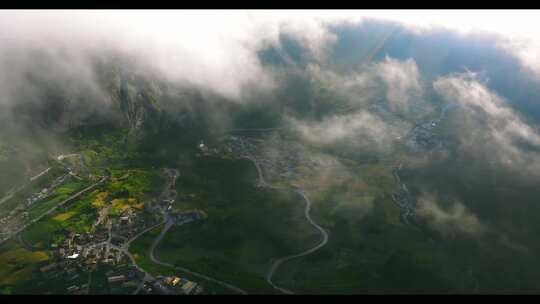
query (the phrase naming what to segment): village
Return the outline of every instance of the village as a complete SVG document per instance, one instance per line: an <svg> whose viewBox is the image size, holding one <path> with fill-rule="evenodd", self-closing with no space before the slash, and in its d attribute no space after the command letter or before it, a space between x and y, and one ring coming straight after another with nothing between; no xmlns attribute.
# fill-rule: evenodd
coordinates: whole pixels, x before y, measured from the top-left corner
<svg viewBox="0 0 540 304"><path fill-rule="evenodd" d="M433 131L437 126L439 122L438 119L435 119L430 121L419 124L413 128L407 138L406 145L414 151L421 149L428 150L435 149L441 146L443 144Z"/></svg>
<svg viewBox="0 0 540 304"><path fill-rule="evenodd" d="M0 218L0 235L5 235L5 239L10 236L12 236L14 232L21 230L30 221L29 216L28 208L49 198L54 192L54 190L71 178L71 177L75 175L71 170L71 168L67 168L65 172L55 179L47 186L34 193L30 194L28 198L25 201L18 204L7 214L3 214Z"/></svg>
<svg viewBox="0 0 540 304"><path fill-rule="evenodd" d="M321 157L316 157L307 152L301 151L280 140L275 143L270 143L267 139L236 135L229 135L215 147L210 148L201 141L199 147L200 155L211 156L233 159L246 159L252 161L259 172L259 182L255 185L259 187L269 186L266 181L270 183L277 181L289 180L293 180L301 176L300 168L311 169L317 169L323 167L327 167L336 166L337 161L331 158L325 159Z"/></svg>
<svg viewBox="0 0 540 304"><path fill-rule="evenodd" d="M207 218L207 214L202 210L196 209L179 212L171 209L176 197L176 193L174 189L175 181L179 173L174 169L162 169L167 181L166 187L159 197L146 202L143 209L138 209L129 207L122 210L121 214L114 216L109 215L110 205L104 206L98 212L98 217L93 224L91 230L86 233L76 233L72 232L66 235L61 242L55 242L49 245L51 257L45 264L40 266L39 271L43 278L40 284L44 284L45 280L60 280L64 282L66 287L65 292L71 294L89 294L92 274L101 269L107 269L106 275L110 293L115 294L155 293L162 294L197 294L204 291L200 284L177 276L169 277L158 276L154 277L139 267L129 250L129 245L139 237L150 230L167 222L172 225L180 225ZM53 190L74 174L70 171L53 180L48 187L37 193L32 194L26 203L32 204L47 197Z"/></svg>
<svg viewBox="0 0 540 304"><path fill-rule="evenodd" d="M199 294L204 290L200 284L178 276L163 277L151 275L139 267L129 250L130 244L140 236L152 229L166 223L170 225L181 225L208 218L203 210L196 209L179 212L172 209L177 195L174 185L179 174L177 170L164 168L163 173L167 180L165 188L158 198L145 202L142 209L126 208L117 216L110 216L110 204L101 208L90 232L84 233L69 233L61 243L50 244L52 258L38 269L45 280L58 279L65 282L65 292L71 294L90 294L92 274L100 270L106 269L105 274L110 294ZM246 159L252 161L259 173L259 181L256 186L271 187L266 181L286 180L291 180L298 176L300 167L315 169L322 166L335 165L319 157L310 157L310 153L302 153L288 145L280 143L272 146L272 150L268 150L268 142L264 139L235 135L230 135L217 146L210 148L201 141L198 147L200 152L199 156L215 156L236 159ZM405 185L399 180L399 167L392 171L398 187L391 195L400 208L402 220L407 223L410 217L414 217L414 204ZM78 176L68 167L65 173L54 179L48 186L33 194L20 207L29 206L47 198L56 188L70 178ZM436 122L430 122L413 129L410 138L422 146L424 136L429 141L432 136L431 129L436 126Z"/></svg>
<svg viewBox="0 0 540 304"><path fill-rule="evenodd" d="M6 240L32 223L28 210L34 206L46 201L55 194L55 190L71 179L74 178L80 181L84 179L79 176L81 172L77 167L73 167L62 162L66 157L79 156L79 154L75 154L65 155L61 154L58 156L51 156L50 160L54 161L56 168L61 171L53 175L54 179L47 184L32 193L28 194L26 199L22 200L8 212L0 215L0 235L5 237L0 238L0 242ZM19 187L18 191L27 191L38 179L47 178L52 175L51 171L54 171L52 165L29 179L26 183ZM88 181L96 181L100 177L89 174ZM85 166L82 162L85 159L80 155L81 162L80 166ZM15 192L8 200L4 200L3 203L13 199Z"/></svg>
<svg viewBox="0 0 540 304"><path fill-rule="evenodd" d="M400 213L401 219L405 224L409 224L409 218L414 219L415 215L415 204L413 199L407 187L401 180L399 176L399 172L402 168L401 164L392 170L393 175L396 183L396 189L392 193L392 198L397 205L400 209Z"/></svg>

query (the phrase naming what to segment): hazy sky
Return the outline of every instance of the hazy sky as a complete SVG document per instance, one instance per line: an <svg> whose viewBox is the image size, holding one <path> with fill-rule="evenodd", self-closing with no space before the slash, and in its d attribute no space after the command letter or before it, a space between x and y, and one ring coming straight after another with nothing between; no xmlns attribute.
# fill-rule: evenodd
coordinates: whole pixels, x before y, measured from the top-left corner
<svg viewBox="0 0 540 304"><path fill-rule="evenodd" d="M93 55L111 51L134 59L134 66L148 68L155 74L173 82L198 88L235 100L241 100L247 88L272 89L278 86L278 77L262 65L257 52L270 45L278 45L282 32L291 35L304 47L314 60L306 72L309 76L336 88L336 92L358 101L367 94L364 88L380 78L384 84L385 95L393 110L407 113L409 102L422 98L423 86L431 86L431 83L422 83L418 68L414 60L399 61L388 57L369 70L350 75L335 75L318 67L318 61L324 61L325 50L339 39L329 26L349 23L356 24L370 18L399 22L418 35L437 29L446 28L467 35L473 33L491 33L494 43L507 50L522 63L523 67L540 74L540 11L454 11L404 10L400 11L354 10L291 10L261 11L141 10L13 11L0 11L0 70L4 71L0 76L0 104L15 104L17 100L40 99L39 92L27 78L29 74L38 74L57 83L83 85L86 91L99 96L99 86L95 84L92 61ZM351 117L338 117L325 122L336 127L320 126L333 138L344 129L339 124L347 124L350 119L377 121L377 118L350 112ZM306 135L312 126L316 131L319 126L306 125ZM36 49L46 55L36 57Z"/></svg>
<svg viewBox="0 0 540 304"><path fill-rule="evenodd" d="M481 31L499 34L501 38L497 43L508 50L527 67L540 74L540 11L417 11L413 10L391 11L333 10L221 11L189 10L185 11L139 10L28 11L8 11L0 11L0 56L10 49L9 60L16 54L35 48L48 51L54 56L59 48L72 55L69 60L77 60L73 67L82 67L83 54L109 49L132 55L170 79L205 88L232 98L239 98L243 87L256 85L272 87L272 79L262 68L255 52L266 45L278 43L280 32L292 35L316 58L324 57L324 49L336 41L337 37L329 30L328 25L346 22L361 22L365 17L397 21L419 34L437 28L444 27L456 30L464 34ZM58 53L58 59L65 62L66 53Z"/></svg>

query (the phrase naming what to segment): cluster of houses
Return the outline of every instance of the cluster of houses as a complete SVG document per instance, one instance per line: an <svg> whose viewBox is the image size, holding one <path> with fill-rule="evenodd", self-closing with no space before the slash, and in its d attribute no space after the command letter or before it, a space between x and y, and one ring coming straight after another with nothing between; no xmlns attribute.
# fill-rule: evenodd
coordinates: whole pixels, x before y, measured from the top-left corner
<svg viewBox="0 0 540 304"><path fill-rule="evenodd" d="M438 124L438 120L431 120L433 121L426 122L422 124L417 125L411 132L408 138L407 145L411 148L416 150L420 148L427 149L427 150L432 149L437 147L442 144L439 139L433 131L433 130Z"/></svg>
<svg viewBox="0 0 540 304"><path fill-rule="evenodd" d="M399 207L402 221L407 224L409 223L409 218L414 219L415 215L415 205L414 201L409 192L405 184L401 182L398 173L400 168L393 168L393 174L397 184L397 188L392 192L392 198Z"/></svg>
<svg viewBox="0 0 540 304"><path fill-rule="evenodd" d="M88 277L88 272L85 272L85 269L81 269L80 264L73 260L66 259L54 262L41 267L40 270L44 277L48 279L62 278L65 283L67 283L65 293L72 294L86 294L89 292ZM136 267L128 265L126 262L118 265L113 269L105 273L110 292L116 294L122 294L135 289L141 282L144 277L144 273L140 272Z"/></svg>
<svg viewBox="0 0 540 304"><path fill-rule="evenodd" d="M297 171L298 166L304 166L308 168L316 168L326 164L321 160L317 158L310 158L308 154L304 154L293 149L289 149L285 144L280 147L272 146L275 150L271 152L271 156L261 150L263 140L240 136L231 136L225 140L222 146L218 149L214 149L218 155L233 158L248 158L257 162L270 180L274 177L277 178L293 178Z"/></svg>
<svg viewBox="0 0 540 304"><path fill-rule="evenodd" d="M41 191L34 193L26 200L27 206L29 206L35 203L48 197L52 193L54 189L66 181L71 175L71 171L72 170L68 169L68 172L62 175L57 178L50 184L48 188L43 188Z"/></svg>
<svg viewBox="0 0 540 304"><path fill-rule="evenodd" d="M118 294L135 293L133 292L168 294L196 294L202 292L202 287L196 283L179 277L161 277L153 278L133 265L128 252L122 246L130 239L149 227L154 226L164 217L174 220L175 224L182 224L207 218L207 214L202 210L196 209L180 212L172 211L170 207L177 195L173 185L177 175L172 170L169 175L171 182L159 199L145 205L146 212L136 211L130 207L123 209L120 215L109 216L109 206L102 209L90 232L86 233L69 233L61 243L51 244L53 256L39 270L45 279L60 279L66 283L65 293L74 294L89 294L89 275L99 269L112 269L105 273L110 293Z"/></svg>
<svg viewBox="0 0 540 304"><path fill-rule="evenodd" d="M11 231L17 230L19 227L24 225L24 219L28 217L28 212L22 210L26 208L22 205L18 205L17 207L12 210L6 215L0 219L0 233L4 233L7 235L11 234Z"/></svg>
<svg viewBox="0 0 540 304"><path fill-rule="evenodd" d="M40 267L40 271L46 279L63 278L64 281L71 282L76 280L80 278L80 274L81 270L79 269L77 264L72 261L68 260L59 260L57 259L52 262L47 264Z"/></svg>
<svg viewBox="0 0 540 304"><path fill-rule="evenodd" d="M61 244L52 244L53 254L53 259L49 260L49 264L45 265L40 268L41 273L47 278L58 278L62 277L64 281L69 283L66 291L72 294L87 293L87 286L76 283L81 273L87 273L95 271L99 265L107 265L114 268L116 273L109 273L107 279L111 286L115 287L117 293L124 293L121 291L132 286L145 275L134 267L129 265L131 260L121 251L114 248L110 244L114 244L112 236L112 230L118 233L123 232L129 236L134 234L140 230L135 220L136 216L135 212L125 211L119 219L113 220L109 219L102 225L96 226L90 233L69 233ZM123 240L128 239L124 237Z"/></svg>
<svg viewBox="0 0 540 304"><path fill-rule="evenodd" d="M186 279L175 276L164 277L158 276L155 281L146 283L143 287L144 292L150 294L154 293L163 294L185 294L183 295L199 294L203 292L202 286L192 281Z"/></svg>
<svg viewBox="0 0 540 304"><path fill-rule="evenodd" d="M128 239L134 236L146 228L156 224L160 219L156 216L143 216L140 212L136 212L131 208L126 208L121 214L119 218L113 220L108 219L112 226L112 230L114 235L124 239Z"/></svg>
<svg viewBox="0 0 540 304"><path fill-rule="evenodd" d="M116 268L105 273L110 293L115 294L124 294L129 293L137 289L137 288L141 283L144 278L144 273L140 271L134 266L121 266Z"/></svg>
<svg viewBox="0 0 540 304"><path fill-rule="evenodd" d="M83 280L88 276L80 274L85 274L96 271L98 266L106 265L111 267L115 270L108 271L106 274L111 293L117 293L122 294L138 286L144 277L144 273L139 270L134 266L130 265L130 260L123 252L114 248L107 242L108 234L106 229L100 229L92 234L77 234L71 233L65 240L60 248L56 248L53 258L45 265L40 268L40 272L47 278L63 278L64 282L68 283L66 292L72 294L88 293L88 286Z"/></svg>
<svg viewBox="0 0 540 304"><path fill-rule="evenodd" d="M84 281L88 273L96 271L99 265L106 265L115 269L106 273L108 282L112 293L124 293L131 288L136 287L145 275L134 266L130 265L130 260L123 252L112 247L108 241L109 235L107 229L98 229L93 233L80 234L70 233L60 246L53 244L54 251L53 257L48 263L40 268L40 272L47 278L62 278L67 284L66 292L72 294L88 293L88 287Z"/></svg>
<svg viewBox="0 0 540 304"><path fill-rule="evenodd" d="M12 231L16 231L26 223L28 218L28 212L26 211L29 206L37 202L45 199L50 196L53 192L53 190L63 183L68 179L70 175L69 173L65 173L59 177L54 180L48 187L30 195L31 196L25 200L26 204L19 204L14 208L13 208L4 216L0 220L0 234L4 234L9 235Z"/></svg>

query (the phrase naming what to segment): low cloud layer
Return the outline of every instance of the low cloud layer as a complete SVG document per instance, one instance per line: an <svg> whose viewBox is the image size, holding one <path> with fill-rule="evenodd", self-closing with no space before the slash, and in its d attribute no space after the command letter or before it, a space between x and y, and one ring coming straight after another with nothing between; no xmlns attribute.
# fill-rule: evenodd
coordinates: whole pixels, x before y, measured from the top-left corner
<svg viewBox="0 0 540 304"><path fill-rule="evenodd" d="M386 88L386 98L392 110L404 113L408 113L410 103L416 99L422 98L423 90L421 84L420 76L417 65L413 59L408 59L404 61L400 61L387 56L384 61L377 64L375 68L378 76L383 80Z"/></svg>
<svg viewBox="0 0 540 304"><path fill-rule="evenodd" d="M382 147L392 139L403 134L398 129L394 129L380 118L376 115L366 111L360 111L354 114L338 115L332 116L325 119L320 122L308 122L291 119L290 121L300 133L304 139L310 142L324 145L333 144L344 140L349 141L352 145L356 144L367 146L371 143L375 143L377 146Z"/></svg>
<svg viewBox="0 0 540 304"><path fill-rule="evenodd" d="M390 110L397 113L407 114L413 104L419 104L422 100L424 91L421 76L416 63L414 59L410 58L402 60L386 56L384 60L366 65L359 69L350 73L342 74L329 70L322 69L319 65L314 64L308 65L307 72L313 83L316 88L322 88L331 92L337 97L345 101L348 106L365 106L380 99L385 99L388 104Z"/></svg>
<svg viewBox="0 0 540 304"><path fill-rule="evenodd" d="M448 236L458 234L462 234L475 237L483 234L486 230L486 228L473 213L472 213L461 203L456 201L446 208L442 208L439 204L436 195L424 195L419 198L417 205L417 214L421 217L427 220L428 225L442 234Z"/></svg>
<svg viewBox="0 0 540 304"><path fill-rule="evenodd" d="M326 27L327 21L308 14L238 11L2 11L0 15L0 62L10 61L23 62L31 68L37 62L29 54L43 52L58 65L70 66L67 77L80 73L86 76L91 70L93 57L109 53L130 58L134 69L148 69L156 75L177 83L196 87L234 100L242 97L243 88L253 86L273 88L272 76L262 68L256 52L269 45L278 45L280 35L285 33L294 37L316 59L324 58L324 49L331 46L337 38ZM14 68L2 65L2 70L18 71L26 68L21 64Z"/></svg>
<svg viewBox="0 0 540 304"><path fill-rule="evenodd" d="M39 50L48 54L49 59L59 66L64 65L69 67L66 76L91 77L92 72L90 62L93 57L104 52L113 52L133 59L132 63L134 67L150 69L154 74L184 85L193 86L233 99L241 98L245 87L260 86L268 90L275 86L273 75L262 67L257 56L258 51L269 45L278 45L280 34L292 35L316 61L323 61L327 50L340 38L330 29L330 25L357 24L371 18L396 21L412 29L431 29L436 25L463 30L458 25L463 22L453 23L447 20L461 20L457 18L440 18L435 14L424 14L423 18L416 18L407 12L392 13L369 11L186 11L2 11L0 15L0 54L1 70L24 70L22 63L16 67L5 65L5 61L22 62L31 67L36 63L31 52ZM396 108L405 108L404 94L421 92L421 87L417 79L418 69L412 60L399 63L387 58L377 69L384 81L393 83L387 97ZM528 62L537 60L535 44L519 43L519 39L513 36L513 32L504 32L506 41L512 41L512 53ZM469 30L487 30L481 27ZM1 79L4 84L9 83L6 79ZM494 31L501 31L495 26Z"/></svg>
<svg viewBox="0 0 540 304"><path fill-rule="evenodd" d="M96 63L105 55L126 60L130 69L174 83L181 87L191 87L223 97L228 100L243 101L246 94L279 90L279 75L259 61L258 52L269 46L279 46L281 34L291 35L303 48L310 60L305 72L312 80L312 85L330 92L331 98L342 100L341 111L324 116L318 121L289 119L305 140L316 144L329 145L350 140L354 147L373 147L380 150L391 149L394 141L410 130L410 124L394 116L389 118L381 111L372 111L374 104L384 100L390 112L407 115L414 109L429 111L430 107L424 99L425 82L414 59L398 59L387 56L382 60L345 74L327 68L327 52L341 39L334 29L336 25L356 25L370 18L396 21L418 34L445 26L465 32L488 31L488 27L461 29L459 15L451 19L439 18L433 14L425 14L422 20L404 13L345 11L330 12L284 11L1 11L0 16L0 69L9 73L0 74L0 118L7 121L13 108L24 103L35 103L52 98L40 91L39 87L44 85L69 97L72 107L81 107L80 113L88 112L85 103L94 103L93 109L104 109L112 103L97 79ZM522 147L540 145L540 134L510 108L504 105L504 101L477 80L460 75L451 75L435 80L434 89L449 102L457 102L472 113L470 129L463 132L462 146L472 147L478 142L484 142L496 151L497 160L503 163L517 164L520 169L530 163L538 163L536 152ZM500 31L494 26L493 31L501 35L500 43L511 41L514 45L510 52L526 62L537 59L536 44L521 43L515 31ZM442 20L457 20L456 24L438 22ZM32 120L34 116L30 113L23 119ZM525 31L525 37L533 37L530 31Z"/></svg>
<svg viewBox="0 0 540 304"><path fill-rule="evenodd" d="M366 65L360 70L349 73L343 74L329 70L323 70L317 65L308 65L307 72L317 93L324 92L323 96L317 96L319 102L338 110L316 121L309 121L290 118L289 121L306 141L321 145L332 145L345 142L350 146L375 151L389 151L397 139L404 137L412 126L409 122L400 118L395 114L408 115L413 108L422 105L422 111L427 112L431 106L424 101L422 83L418 68L413 59L399 60L387 56L383 61Z"/></svg>
<svg viewBox="0 0 540 304"><path fill-rule="evenodd" d="M460 144L466 151L476 153L488 158L495 157L494 161L519 171L533 173L538 171L540 158L540 132L513 110L505 99L491 91L471 73L464 73L439 78L433 84L435 91L443 97L446 102L458 104L466 116L462 121L461 130L456 130L459 135Z"/></svg>

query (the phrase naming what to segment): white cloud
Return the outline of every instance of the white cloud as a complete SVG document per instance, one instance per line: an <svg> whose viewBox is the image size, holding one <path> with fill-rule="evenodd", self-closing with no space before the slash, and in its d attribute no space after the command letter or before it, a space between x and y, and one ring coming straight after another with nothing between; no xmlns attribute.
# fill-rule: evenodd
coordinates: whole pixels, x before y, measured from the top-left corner
<svg viewBox="0 0 540 304"><path fill-rule="evenodd" d="M527 70L533 72L540 80L540 34L533 37L524 37L514 36L502 38L499 44L502 48L506 50L512 55L520 61L522 66Z"/></svg>
<svg viewBox="0 0 540 304"><path fill-rule="evenodd" d="M501 10L497 11L487 10L465 10L435 11L425 10L419 11L411 10L409 11L374 11L365 15L381 19L397 21L412 31L418 34L428 33L434 30L446 29L459 33L465 36L472 34L492 34L495 44L508 51L510 55L518 59L524 68L533 72L540 78L540 10Z"/></svg>
<svg viewBox="0 0 540 304"><path fill-rule="evenodd" d="M433 195L422 195L418 201L416 211L419 216L425 218L430 226L445 235L451 235L456 233L460 233L472 236L478 236L485 232L486 228L473 213L472 213L461 203L456 201L448 208L442 209L437 202L437 197Z"/></svg>
<svg viewBox="0 0 540 304"><path fill-rule="evenodd" d="M347 102L349 106L366 105L373 101L377 95L381 93L381 89L375 74L372 69L367 69L346 74L342 74L326 69L321 69L320 65L313 64L309 64L306 70L315 89L318 90L322 89L333 94L335 97Z"/></svg>
<svg viewBox="0 0 540 304"><path fill-rule="evenodd" d="M447 102L459 104L468 116L468 119L463 121L463 130L456 130L460 135L461 144L472 151L481 153L488 157L496 157L497 161L517 170L534 172L539 169L540 156L537 151L529 149L523 147L523 143L539 149L540 145L540 135L537 130L528 124L519 114L509 107L504 99L488 89L485 85L476 80L473 74L468 73L446 76L438 79L433 83L434 88Z"/></svg>
<svg viewBox="0 0 540 304"><path fill-rule="evenodd" d="M110 49L135 56L141 62L156 68L157 72L174 80L208 89L231 98L239 98L243 86L254 85L272 87L272 78L261 66L257 58L256 51L265 45L279 43L279 33L285 32L294 36L317 59L322 60L325 55L325 50L338 39L328 28L329 24L358 23L370 18L400 22L410 29L423 31L445 27L466 33L479 31L499 33L513 42L503 44L523 61L525 66L540 68L539 51L540 43L519 44L523 37L529 39L538 38L538 13L516 12L487 12L446 11L441 12L427 11L294 11L162 11L158 10L102 11L0 11L0 51L16 48L31 48L54 51L61 48L84 54ZM404 67L414 73L414 66L407 61ZM64 59L58 53L59 60Z"/></svg>
<svg viewBox="0 0 540 304"><path fill-rule="evenodd" d="M396 139L405 136L410 128L410 124L396 116L385 111L386 116L381 116L367 110L381 100L387 99L389 108L395 112L408 113L412 105L418 106L423 100L423 90L419 71L413 59L402 60L386 57L383 61L365 66L358 70L344 74L329 70L321 69L320 65L312 64L307 67L307 74L311 78L314 88L325 93L318 102L333 102L333 109L341 109L346 112L338 112L324 117L319 121L302 121L292 118L288 120L306 141L322 145L331 145L346 141L353 147L379 150L390 150ZM430 105L425 105L424 110L428 109Z"/></svg>
<svg viewBox="0 0 540 304"><path fill-rule="evenodd" d="M76 54L82 58L108 51L111 51L137 59L133 63L153 68L155 73L176 82L203 88L233 99L241 97L243 86L273 87L272 78L261 66L257 56L257 50L268 44L276 45L279 41L279 34L284 32L293 36L317 58L322 58L324 48L332 44L335 38L326 28L321 20L310 16L283 14L272 12L238 11L1 11L0 16L0 56L16 56L19 51L42 50L47 52L60 63L65 61L64 54Z"/></svg>
<svg viewBox="0 0 540 304"><path fill-rule="evenodd" d="M385 60L376 64L375 70L377 74L384 82L386 89L386 98L389 103L390 107L393 111L398 111L404 113L408 113L410 103L421 98L423 91L421 84L420 75L416 63L413 59L409 59L402 61L386 56Z"/></svg>
<svg viewBox="0 0 540 304"><path fill-rule="evenodd" d="M314 64L308 65L307 72L311 78L315 88L322 88L344 101L352 108L361 105L365 106L375 102L382 98L386 100L391 111L403 114L411 114L412 110L423 112L427 112L431 110L431 105L425 101L423 97L424 91L421 76L415 61L411 58L404 60L400 60L386 56L384 60L364 66L355 71L344 74L325 69L321 69L319 65Z"/></svg>
<svg viewBox="0 0 540 304"><path fill-rule="evenodd" d="M246 19L233 12L225 13L210 12L120 11L46 11L4 12L0 14L1 52L15 48L24 50L33 49L51 50L58 62L65 60L60 50L85 56L99 54L108 50L135 58L134 62L145 67L152 67L157 74L177 82L197 86L234 99L239 97L242 86L252 84L271 84L269 76L264 73L253 50L258 46L250 40L255 37L252 28Z"/></svg>
<svg viewBox="0 0 540 304"><path fill-rule="evenodd" d="M312 121L305 121L289 118L289 122L295 130L297 130L302 138L308 142L319 145L332 145L346 142L348 146L352 147L361 148L365 151L386 151L391 149L397 137L404 136L408 129L401 124L392 125L384 121L377 115L364 110L347 114L329 116L318 122Z"/></svg>

